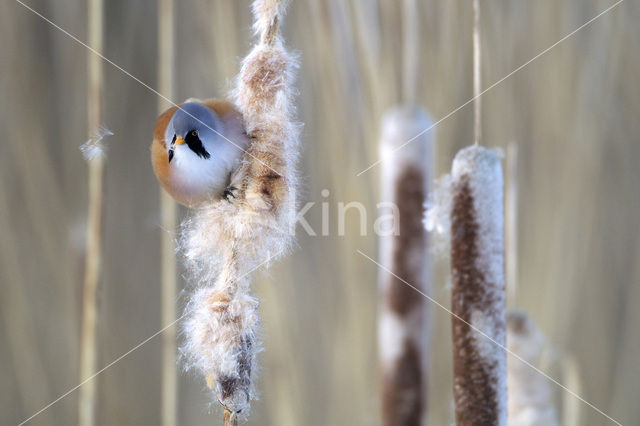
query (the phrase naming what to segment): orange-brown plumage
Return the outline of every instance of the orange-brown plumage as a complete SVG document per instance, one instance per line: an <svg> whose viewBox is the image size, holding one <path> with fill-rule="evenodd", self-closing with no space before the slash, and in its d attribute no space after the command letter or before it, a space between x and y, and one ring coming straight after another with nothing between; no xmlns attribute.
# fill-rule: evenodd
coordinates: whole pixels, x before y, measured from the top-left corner
<svg viewBox="0 0 640 426"><path fill-rule="evenodd" d="M237 162L248 144L248 138L244 131L242 116L235 106L229 102L212 99L201 101L192 101L170 108L158 117L153 134L153 141L151 147L151 158L154 171L161 184L168 193L180 203L191 207L196 206L205 201L222 195L219 185L212 185L208 189L206 178L211 179L211 175L221 173L227 179L230 172L229 168ZM195 103L203 105L214 113L217 126L209 125L191 114L185 113L195 120L200 127L200 133L213 128L214 133L210 134L209 138L215 138L218 149L214 148L208 158L196 158L196 167L188 167L183 164L182 169L176 165L180 160L170 161L167 144L172 144L171 135L167 135L167 130L175 114L183 107ZM202 174L202 186L198 186L199 173ZM189 149L184 145L175 149Z"/></svg>

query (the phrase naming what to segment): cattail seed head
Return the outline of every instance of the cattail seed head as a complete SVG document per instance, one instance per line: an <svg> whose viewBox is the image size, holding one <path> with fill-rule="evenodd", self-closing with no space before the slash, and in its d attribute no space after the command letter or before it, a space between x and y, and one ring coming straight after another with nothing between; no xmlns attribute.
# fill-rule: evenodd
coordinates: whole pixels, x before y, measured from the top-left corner
<svg viewBox="0 0 640 426"><path fill-rule="evenodd" d="M490 150L479 146L473 146L461 150L454 159L452 170L452 184L453 198L451 216L452 311L457 316L452 319L454 362L454 397L456 404L456 419L458 425L492 424L506 425L506 353L500 346L505 344L505 302L503 210L503 180L500 160L496 154ZM473 329L479 329L486 337Z"/></svg>
<svg viewBox="0 0 640 426"><path fill-rule="evenodd" d="M196 290L191 297L185 310L187 319L183 325L185 337L182 350L186 368L196 370L205 377L217 400L230 410L237 413L246 413L250 400L254 395L254 377L256 369L256 355L260 348L257 339L259 320L257 311L258 301L245 291L239 291L234 294L229 293L226 288L203 287Z"/></svg>
<svg viewBox="0 0 640 426"><path fill-rule="evenodd" d="M381 214L390 214L393 207L399 212L397 235L380 235L380 259L385 268L379 274L379 315L378 338L382 384L383 425L419 425L425 412L427 381L428 314L427 301L405 282L428 294L431 281L431 266L427 252L427 235L421 221L423 204L432 178L433 165L433 146L430 134L424 133L409 146L401 146L409 139L431 124L431 120L423 110L413 107L398 107L386 113L383 119L380 145L382 161L381 197L385 207Z"/></svg>
<svg viewBox="0 0 640 426"><path fill-rule="evenodd" d="M258 302L249 292L250 274L259 267L285 254L292 245L294 238L296 195L298 183L295 166L298 156L297 127L293 122L292 84L295 61L284 48L278 34L278 27L285 3L277 0L256 0L254 4L255 26L261 40L243 61L234 95L237 106L242 113L245 130L251 141L237 169L231 174L230 183L235 192L232 200L214 200L196 210L191 218L183 222L180 249L185 258L187 271L196 287L185 309L184 340L181 350L186 368L200 372L217 399L225 408L225 418L234 418L239 413L246 417L250 400L254 397L256 357L261 347L258 338L259 321L257 310Z"/></svg>

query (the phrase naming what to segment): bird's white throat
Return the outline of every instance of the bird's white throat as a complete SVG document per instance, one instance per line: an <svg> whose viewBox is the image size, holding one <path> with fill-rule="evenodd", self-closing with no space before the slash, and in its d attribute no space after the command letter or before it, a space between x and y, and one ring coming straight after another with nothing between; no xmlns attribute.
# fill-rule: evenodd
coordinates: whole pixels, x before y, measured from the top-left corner
<svg viewBox="0 0 640 426"><path fill-rule="evenodd" d="M213 152L208 159L200 157L195 153L186 145L175 146L174 151L174 156L170 164L171 179L176 188L185 195L191 197L200 198L207 194L214 196L220 195L224 190L228 184L229 175L231 170L230 165Z"/></svg>

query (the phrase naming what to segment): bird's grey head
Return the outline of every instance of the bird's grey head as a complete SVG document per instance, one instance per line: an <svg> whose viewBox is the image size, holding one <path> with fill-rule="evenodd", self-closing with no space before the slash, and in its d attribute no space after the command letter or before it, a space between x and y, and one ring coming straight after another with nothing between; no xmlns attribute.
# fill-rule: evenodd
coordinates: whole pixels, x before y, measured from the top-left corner
<svg viewBox="0 0 640 426"><path fill-rule="evenodd" d="M193 102L189 102L184 104L176 111L171 119L167 129L166 139L172 141L167 146L169 162L171 162L178 146L185 145L192 153L205 160L210 158L215 147L214 145L217 138L217 132L220 132L220 121L213 111L201 104Z"/></svg>

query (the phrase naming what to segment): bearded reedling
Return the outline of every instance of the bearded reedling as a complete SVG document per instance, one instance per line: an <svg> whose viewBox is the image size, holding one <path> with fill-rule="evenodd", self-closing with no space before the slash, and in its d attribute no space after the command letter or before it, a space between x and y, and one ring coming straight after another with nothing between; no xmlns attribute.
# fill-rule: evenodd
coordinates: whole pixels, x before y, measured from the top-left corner
<svg viewBox="0 0 640 426"><path fill-rule="evenodd" d="M170 108L160 115L156 123L151 151L153 168L158 179L167 192L180 203L190 207L196 207L208 201L231 196L233 188L228 188L231 172L237 167L248 144L248 138L244 130L241 113L230 103L211 99L204 101L192 101Z"/></svg>

